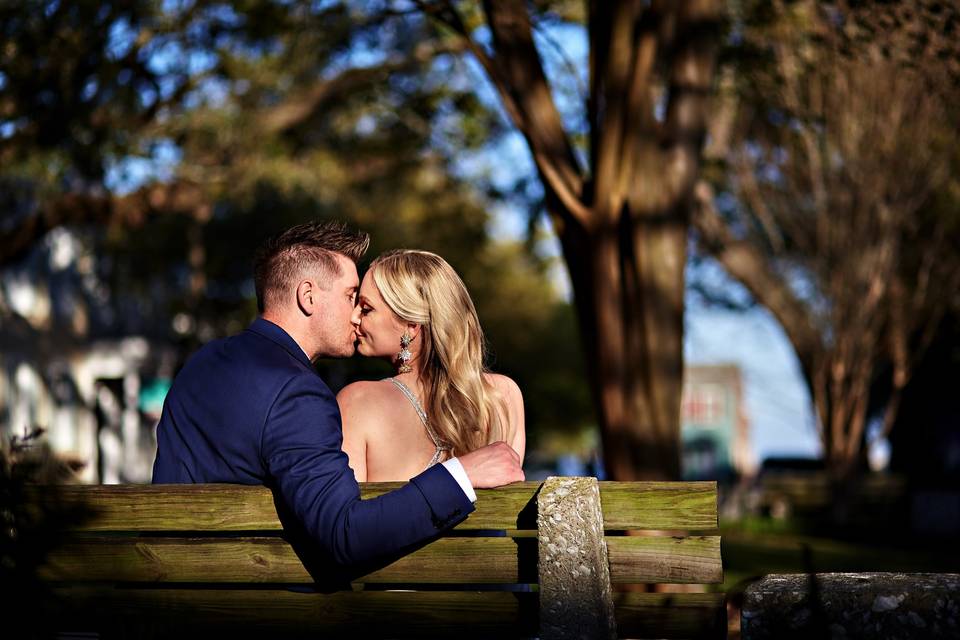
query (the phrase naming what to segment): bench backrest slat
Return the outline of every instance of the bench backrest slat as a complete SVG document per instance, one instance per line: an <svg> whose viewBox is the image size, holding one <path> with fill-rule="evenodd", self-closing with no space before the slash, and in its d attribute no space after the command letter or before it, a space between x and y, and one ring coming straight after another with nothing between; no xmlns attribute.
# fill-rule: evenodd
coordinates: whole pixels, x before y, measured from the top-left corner
<svg viewBox="0 0 960 640"><path fill-rule="evenodd" d="M81 612L93 612L105 607L110 613L109 619L128 626L146 611L175 625L186 610L221 635L236 630L259 637L276 637L289 633L301 638L313 634L322 637L457 638L463 637L496 638L532 637L537 634L537 593L476 592L345 592L330 594L300 593L277 589L241 591L163 589L118 590L107 585L59 588L56 593L65 600L77 603ZM629 638L688 638L725 637L723 594L627 593L615 593L616 615L619 636Z"/></svg>
<svg viewBox="0 0 960 640"><path fill-rule="evenodd" d="M83 524L80 529L90 531L281 531L282 527L277 517L272 493L264 487L229 485L120 485L122 486L68 487L62 489L64 500L93 503L97 509L96 517ZM708 531L717 528L716 484L712 482L636 482L632 483L602 482L600 488L605 520L604 527L608 530L636 529ZM526 518L521 515L535 498L540 482L524 482L493 490L480 490L476 511L456 528L462 531L536 529L535 517ZM369 483L362 485L362 497L371 498L398 487L402 483Z"/></svg>
<svg viewBox="0 0 960 640"><path fill-rule="evenodd" d="M145 618L164 621L176 631L178 625L188 624L186 638L199 635L195 622L191 625L186 620L198 621L210 630L210 637L232 636L236 631L244 638L310 637L333 638L372 638L531 637L537 634L536 593L458 591L442 592L375 592L302 593L279 589L249 590L182 589L116 589L109 585L85 585L78 587L61 587L54 592L63 600L74 603L81 616L88 612L91 621L101 626L103 618L97 611L108 611L107 622L118 621L119 632L108 637L129 637L130 622ZM169 633L155 634L149 626L147 632L131 637L176 637ZM82 619L78 623L70 629L83 628Z"/></svg>
<svg viewBox="0 0 960 640"><path fill-rule="evenodd" d="M314 581L288 543L279 537L196 538L192 539L154 537L142 538L92 537L70 541L52 553L41 574L44 579L61 582L200 583L263 583L308 584ZM441 539L398 560L389 566L354 580L359 583L434 583L438 584L489 583L536 583L536 540L531 538L477 537ZM607 538L612 583L666 582L671 583L715 583L723 580L718 536L702 536L685 538L620 536Z"/></svg>

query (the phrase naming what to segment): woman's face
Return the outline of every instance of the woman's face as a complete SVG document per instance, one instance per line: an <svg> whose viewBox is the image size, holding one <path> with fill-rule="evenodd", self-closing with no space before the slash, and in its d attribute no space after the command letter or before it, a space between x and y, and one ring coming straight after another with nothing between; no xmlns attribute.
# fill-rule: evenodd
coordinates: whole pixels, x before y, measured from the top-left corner
<svg viewBox="0 0 960 640"><path fill-rule="evenodd" d="M358 304L353 317L353 321L358 341L357 350L361 355L368 357L384 357L395 358L401 349L400 339L406 328L406 324L390 310L384 301L369 270L364 277L359 291Z"/></svg>

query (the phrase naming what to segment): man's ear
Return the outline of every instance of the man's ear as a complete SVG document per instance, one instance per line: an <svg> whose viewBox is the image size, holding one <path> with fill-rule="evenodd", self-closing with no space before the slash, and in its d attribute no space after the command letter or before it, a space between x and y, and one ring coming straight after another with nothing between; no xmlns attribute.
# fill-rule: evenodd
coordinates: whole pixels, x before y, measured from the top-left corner
<svg viewBox="0 0 960 640"><path fill-rule="evenodd" d="M297 304L302 313L307 316L311 316L316 310L319 301L317 288L313 282L309 280L304 280L297 286L296 293Z"/></svg>

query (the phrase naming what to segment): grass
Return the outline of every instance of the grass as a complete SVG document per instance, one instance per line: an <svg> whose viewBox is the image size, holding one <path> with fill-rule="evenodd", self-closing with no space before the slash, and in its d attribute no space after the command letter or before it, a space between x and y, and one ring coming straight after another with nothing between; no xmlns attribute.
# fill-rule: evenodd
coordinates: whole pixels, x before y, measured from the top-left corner
<svg viewBox="0 0 960 640"><path fill-rule="evenodd" d="M721 524L722 548L725 576L722 588L725 592L739 591L750 580L768 573L854 572L882 571L887 572L960 572L960 553L955 542L944 539L922 539L906 536L900 538L886 534L879 528L873 531L847 532L842 535L827 536L823 526L813 526L808 522L753 517Z"/></svg>

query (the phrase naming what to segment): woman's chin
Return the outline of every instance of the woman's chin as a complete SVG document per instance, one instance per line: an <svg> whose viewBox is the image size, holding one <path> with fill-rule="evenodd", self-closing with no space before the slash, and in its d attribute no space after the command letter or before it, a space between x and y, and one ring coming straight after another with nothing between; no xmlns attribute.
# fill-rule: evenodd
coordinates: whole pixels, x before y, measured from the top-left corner
<svg viewBox="0 0 960 640"><path fill-rule="evenodd" d="M356 350L358 354L364 357L375 357L376 354L372 353L372 350L368 344L367 344L361 339L356 346Z"/></svg>
<svg viewBox="0 0 960 640"><path fill-rule="evenodd" d="M392 359L393 354L387 353L387 354L378 352L367 342L361 338L356 342L356 353L364 357L390 359Z"/></svg>

